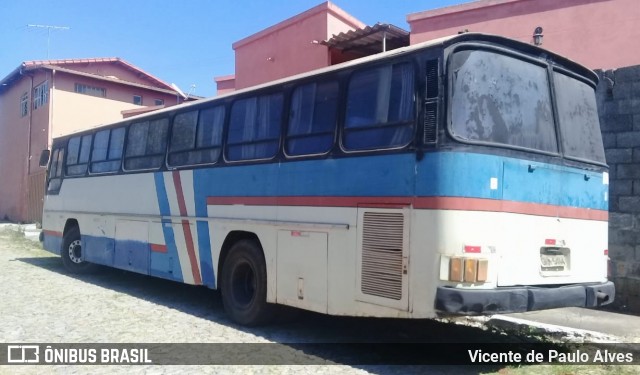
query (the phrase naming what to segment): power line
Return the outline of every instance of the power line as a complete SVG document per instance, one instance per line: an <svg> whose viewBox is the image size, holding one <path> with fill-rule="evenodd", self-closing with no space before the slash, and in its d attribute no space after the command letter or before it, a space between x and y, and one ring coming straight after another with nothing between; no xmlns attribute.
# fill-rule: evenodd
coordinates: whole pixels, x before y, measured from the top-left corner
<svg viewBox="0 0 640 375"><path fill-rule="evenodd" d="M47 59L49 59L50 43L50 33L52 29L55 30L69 30L70 28L71 27L63 26L45 25L33 24L29 24L26 26L30 27L39 28L46 28L47 30Z"/></svg>

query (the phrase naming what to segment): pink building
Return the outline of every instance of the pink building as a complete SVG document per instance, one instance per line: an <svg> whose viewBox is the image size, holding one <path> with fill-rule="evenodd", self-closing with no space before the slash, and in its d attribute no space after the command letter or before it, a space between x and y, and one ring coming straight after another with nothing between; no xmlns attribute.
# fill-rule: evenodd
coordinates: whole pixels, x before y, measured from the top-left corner
<svg viewBox="0 0 640 375"><path fill-rule="evenodd" d="M234 43L233 47L236 56L234 89L239 89L327 66L331 63L327 48L318 43L327 39L332 35L364 27L364 24L330 2L326 2ZM224 85L220 86L220 77L217 81L220 90L225 90ZM226 77L227 84L231 77Z"/></svg>
<svg viewBox="0 0 640 375"><path fill-rule="evenodd" d="M411 44L453 34L463 30L503 35L517 40L533 43L533 35L539 26L542 30L542 47L568 57L593 69L601 68L606 69L636 65L640 64L640 55L636 47L640 38L640 29L637 24L640 19L640 7L637 0L479 0L464 4L410 14L406 17L411 29Z"/></svg>
<svg viewBox="0 0 640 375"><path fill-rule="evenodd" d="M37 165L41 151L48 148L53 137L121 120L124 116L154 108L175 105L178 100L177 92L169 85L119 58L28 61L21 64L0 82L0 219L24 222L40 221L44 191L44 169Z"/></svg>
<svg viewBox="0 0 640 375"><path fill-rule="evenodd" d="M328 1L232 44L236 57L236 74L215 78L219 94L225 93L379 52L383 49L389 49L455 34L464 30L502 35L531 43L537 28L541 28L542 46L594 69L606 69L640 64L640 56L634 48L640 38L640 29L635 24L640 18L640 7L635 0L477 0L458 5L408 14L407 19L411 30L410 34L392 25L376 25L368 27L332 3Z"/></svg>
<svg viewBox="0 0 640 375"><path fill-rule="evenodd" d="M235 57L235 75L215 77L219 95L282 78L366 56L383 51L409 45L409 33L393 25L381 24L367 26L328 0L317 6L234 43Z"/></svg>

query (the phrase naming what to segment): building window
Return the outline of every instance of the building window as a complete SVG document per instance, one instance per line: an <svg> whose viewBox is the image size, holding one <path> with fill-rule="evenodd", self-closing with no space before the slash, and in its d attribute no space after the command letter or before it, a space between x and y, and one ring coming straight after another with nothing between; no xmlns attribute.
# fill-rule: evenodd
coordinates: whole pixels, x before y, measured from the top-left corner
<svg viewBox="0 0 640 375"><path fill-rule="evenodd" d="M162 99L155 99L155 104L156 106L160 106L164 105L164 100Z"/></svg>
<svg viewBox="0 0 640 375"><path fill-rule="evenodd" d="M41 84L37 86L34 88L33 101L34 110L40 107L45 105L48 101L48 81L46 81Z"/></svg>
<svg viewBox="0 0 640 375"><path fill-rule="evenodd" d="M20 101L20 105L21 117L25 117L28 113L29 101L28 93L26 92L22 94Z"/></svg>
<svg viewBox="0 0 640 375"><path fill-rule="evenodd" d="M143 105L143 103L142 96L138 95L134 95L133 98L133 104L138 105Z"/></svg>
<svg viewBox="0 0 640 375"><path fill-rule="evenodd" d="M106 97L106 89L104 88L90 86L83 84L75 83L75 92L78 93L92 96L101 97Z"/></svg>

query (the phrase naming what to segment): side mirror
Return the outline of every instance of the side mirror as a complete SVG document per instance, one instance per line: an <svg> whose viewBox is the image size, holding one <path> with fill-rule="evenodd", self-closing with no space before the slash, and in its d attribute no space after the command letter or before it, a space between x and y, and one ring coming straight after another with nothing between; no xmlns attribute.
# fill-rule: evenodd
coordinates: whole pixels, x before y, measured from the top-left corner
<svg viewBox="0 0 640 375"><path fill-rule="evenodd" d="M47 167L49 160L51 151L47 149L43 150L40 156L39 162L39 166L42 167Z"/></svg>

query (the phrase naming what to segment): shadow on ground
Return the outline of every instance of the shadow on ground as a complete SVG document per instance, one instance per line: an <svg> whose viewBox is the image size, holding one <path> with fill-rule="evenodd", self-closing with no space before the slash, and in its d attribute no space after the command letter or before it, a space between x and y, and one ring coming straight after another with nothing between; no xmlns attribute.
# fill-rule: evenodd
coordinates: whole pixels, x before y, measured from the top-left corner
<svg viewBox="0 0 640 375"><path fill-rule="evenodd" d="M241 327L229 320L224 312L220 295L217 291L105 267L101 267L95 274L83 275L67 274L58 256L44 257L20 258L16 260L50 271L164 306L198 317L206 319L286 345L310 355L339 364L344 364L378 374L423 373L440 373L473 374L499 371L504 365L478 367L434 366L400 366L380 365L389 363L412 365L430 363L456 363L438 356L447 356L447 348L462 351L467 355L467 349L488 348L528 348L530 344L547 347L552 345L533 338L521 337L488 331L477 328L429 320L362 318L338 317L300 311L295 319L282 321L265 327Z"/></svg>

